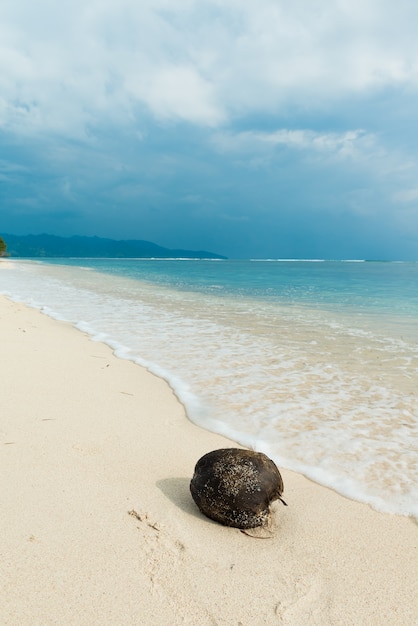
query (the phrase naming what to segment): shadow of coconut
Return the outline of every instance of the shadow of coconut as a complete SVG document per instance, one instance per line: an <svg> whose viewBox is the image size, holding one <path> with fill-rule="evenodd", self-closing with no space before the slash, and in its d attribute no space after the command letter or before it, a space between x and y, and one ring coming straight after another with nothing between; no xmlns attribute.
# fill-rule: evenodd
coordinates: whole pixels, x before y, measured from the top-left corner
<svg viewBox="0 0 418 626"><path fill-rule="evenodd" d="M184 512L205 521L214 523L200 512L193 500L190 491L190 478L178 477L173 477L156 481L156 485L165 496L176 506Z"/></svg>

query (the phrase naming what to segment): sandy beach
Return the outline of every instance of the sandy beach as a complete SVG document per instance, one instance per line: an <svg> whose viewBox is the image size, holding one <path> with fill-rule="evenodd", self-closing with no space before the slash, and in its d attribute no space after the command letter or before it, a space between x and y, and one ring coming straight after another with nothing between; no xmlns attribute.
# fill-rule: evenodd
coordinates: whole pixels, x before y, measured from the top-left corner
<svg viewBox="0 0 418 626"><path fill-rule="evenodd" d="M191 625L254 626L262 624L305 625L418 625L418 527L415 519L380 513L319 486L297 474L281 469L288 507L274 504L271 537L259 539L217 524L201 515L190 496L189 483L197 459L215 448L235 446L233 442L192 425L167 383L133 363L116 358L108 346L95 342L71 325L53 320L40 312L0 297L1 380L0 455L1 512L0 519L0 625Z"/></svg>

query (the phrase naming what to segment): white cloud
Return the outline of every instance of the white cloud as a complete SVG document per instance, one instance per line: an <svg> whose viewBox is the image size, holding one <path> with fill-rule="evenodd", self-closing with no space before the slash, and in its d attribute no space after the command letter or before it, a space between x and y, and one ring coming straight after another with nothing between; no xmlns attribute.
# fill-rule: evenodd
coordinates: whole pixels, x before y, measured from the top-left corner
<svg viewBox="0 0 418 626"><path fill-rule="evenodd" d="M376 141L374 136L359 129L340 133L332 132L318 132L308 129L280 129L272 132L262 132L248 131L236 133L219 132L214 135L213 142L216 148L223 152L230 152L240 154L257 154L269 152L271 154L275 148L288 148L307 153L318 153L327 156L344 158L348 157L353 158L371 151L376 152Z"/></svg>
<svg viewBox="0 0 418 626"><path fill-rule="evenodd" d="M400 203L404 204L414 203L416 204L418 200L418 188L411 188L407 189L404 189L398 192L393 195L393 201L396 203Z"/></svg>
<svg viewBox="0 0 418 626"><path fill-rule="evenodd" d="M213 86L206 80L199 75L193 67L171 65L159 69L144 80L139 76L130 76L126 83L128 91L140 101L144 102L153 112L158 117L164 119L178 119L210 126L215 126L223 120L224 116L223 111L217 106Z"/></svg>
<svg viewBox="0 0 418 626"><path fill-rule="evenodd" d="M16 172L20 173L29 171L28 170L28 168L20 164L9 161L2 159L0 159L0 172L4 174L12 174Z"/></svg>
<svg viewBox="0 0 418 626"><path fill-rule="evenodd" d="M385 0L331 0L314 0L292 3L282 0L230 0L226 3L219 0L79 0L58 3L50 0L17 0L0 5L0 126L23 132L51 129L61 133L83 133L85 129L103 118L121 123L132 122L140 106L146 106L156 117L212 126L219 124L237 114L244 115L262 111L277 112L283 107L319 107L330 100L336 102L349 96L385 86L406 85L415 89L418 84L418 42L415 31L418 15L418 6L414 0L400 0L395 4Z"/></svg>

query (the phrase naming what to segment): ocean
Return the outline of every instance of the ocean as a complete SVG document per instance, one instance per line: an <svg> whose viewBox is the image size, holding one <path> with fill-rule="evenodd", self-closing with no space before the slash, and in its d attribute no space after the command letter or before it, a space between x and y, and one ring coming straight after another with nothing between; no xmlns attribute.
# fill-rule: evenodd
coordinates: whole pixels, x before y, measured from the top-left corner
<svg viewBox="0 0 418 626"><path fill-rule="evenodd" d="M418 263L394 262L267 260L50 259L43 261L11 260L0 271L0 293L36 308L57 319L65 320L112 347L119 357L134 360L168 381L194 423L269 455L281 467L291 469L354 500L364 502L381 511L418 516Z"/></svg>

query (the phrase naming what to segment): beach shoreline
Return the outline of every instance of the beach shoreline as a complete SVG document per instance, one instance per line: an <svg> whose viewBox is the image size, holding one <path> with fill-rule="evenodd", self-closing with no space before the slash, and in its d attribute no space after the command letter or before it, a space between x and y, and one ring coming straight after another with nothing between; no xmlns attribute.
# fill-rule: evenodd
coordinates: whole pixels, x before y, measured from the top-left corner
<svg viewBox="0 0 418 626"><path fill-rule="evenodd" d="M274 504L271 537L262 541L204 519L191 499L188 487L195 463L205 452L222 447L235 447L235 443L192 424L167 383L131 361L116 358L109 347L92 339L66 322L54 320L36 310L0 297L1 374L3 395L0 429L2 509L1 513L0 622L7 625L98 624L200 624L241 625L278 624L418 624L418 527L414 519L375 512L368 506L347 499L292 472L282 470L287 508Z"/></svg>

